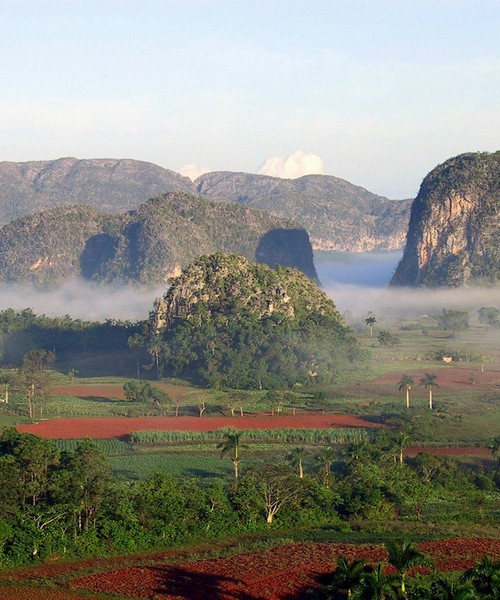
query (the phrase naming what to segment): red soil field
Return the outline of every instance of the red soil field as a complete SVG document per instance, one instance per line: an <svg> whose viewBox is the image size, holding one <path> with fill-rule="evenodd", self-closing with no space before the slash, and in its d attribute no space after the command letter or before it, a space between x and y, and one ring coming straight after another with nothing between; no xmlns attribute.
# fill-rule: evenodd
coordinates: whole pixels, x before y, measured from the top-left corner
<svg viewBox="0 0 500 600"><path fill-rule="evenodd" d="M116 399L125 399L122 385L118 384L111 384L97 383L95 384L70 384L62 386L56 386L51 389L53 395L68 395L85 398L88 397L94 397ZM193 392L193 388L185 386L162 382L153 382L154 386L159 388L174 397L183 398L191 392Z"/></svg>
<svg viewBox="0 0 500 600"><path fill-rule="evenodd" d="M134 598L176 600L186 599L199 600L210 598L221 600L299 600L306 589L315 585L315 577L333 571L338 556L343 555L350 560L361 557L372 563L386 560L386 553L382 545L338 543L311 543L293 544L271 549L249 552L218 559L187 561L188 553L170 551L149 556L80 561L75 563L55 564L18 570L7 575L11 582L30 579L36 584L37 579L66 576L66 583L60 584L72 591L65 596L54 590L44 595L14 595L14 589L9 588L9 596L0 594L0 598L31 600L45 598L49 600L72 599L77 590L93 593L118 594L124 598ZM487 554L495 560L500 560L500 540L452 538L419 544L419 548L433 559L437 567L442 571L463 570L475 565ZM88 575L89 569L97 572Z"/></svg>
<svg viewBox="0 0 500 600"><path fill-rule="evenodd" d="M427 393L423 388L418 386L419 380L427 373L431 372L437 375L436 381L447 393L451 391L462 392L469 390L476 392L488 392L500 390L500 369L486 368L483 374L479 367L446 365L435 369L413 369L407 373L413 375L416 384L413 388L413 395L426 397ZM357 386L357 390L385 391L390 390L397 394L398 383L401 378L402 373L398 372L364 382ZM439 395L438 389L435 396Z"/></svg>
<svg viewBox="0 0 500 600"><path fill-rule="evenodd" d="M81 439L87 437L98 439L120 438L133 432L142 430L159 431L215 431L222 428L233 427L241 430L254 429L284 429L288 428L321 429L344 427L376 427L378 426L355 417L343 415L300 415L294 416L276 416L262 415L238 417L147 417L129 418L125 417L103 418L74 418L49 420L31 424L17 425L19 433L30 433L49 439Z"/></svg>

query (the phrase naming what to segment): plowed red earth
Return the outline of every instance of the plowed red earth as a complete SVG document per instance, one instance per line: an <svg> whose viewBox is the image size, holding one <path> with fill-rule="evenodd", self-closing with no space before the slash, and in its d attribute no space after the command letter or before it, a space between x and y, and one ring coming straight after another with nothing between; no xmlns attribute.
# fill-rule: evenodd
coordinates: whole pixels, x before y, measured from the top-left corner
<svg viewBox="0 0 500 600"><path fill-rule="evenodd" d="M48 439L79 439L87 437L104 439L109 438L120 438L136 431L146 430L159 431L215 431L223 428L232 427L243 430L254 429L284 429L288 428L321 429L344 427L376 427L378 426L355 417L343 415L313 415L279 416L258 415L239 417L150 417L128 418L124 417L106 418L74 418L49 420L31 424L17 425L18 432L35 434Z"/></svg>
<svg viewBox="0 0 500 600"><path fill-rule="evenodd" d="M478 367L445 365L433 371L437 376L436 383L447 392L463 392L469 390L476 392L492 392L500 389L500 370L493 368L487 368L483 373ZM400 372L369 380L357 385L354 391L363 396L367 394L371 398L374 394L381 393L387 396L387 390L397 390L399 381L402 377ZM431 369L415 369L411 371L416 383ZM427 392L416 384L413 389L414 395L425 397ZM437 398L439 394L439 389L436 393Z"/></svg>
<svg viewBox="0 0 500 600"><path fill-rule="evenodd" d="M177 600L186 599L199 600L211 598L222 600L299 600L307 589L315 585L315 578L334 569L337 557L342 555L350 560L361 557L372 563L386 560L386 552L381 545L359 545L344 543L298 543L277 548L240 554L221 559L214 559L189 562L178 560L173 563L173 552L138 558L126 567L118 567L118 560L86 561L79 563L57 564L22 570L8 576L13 584L16 577L26 580L65 574L68 578L65 585L74 592L79 590L93 593L116 594L124 598L133 598ZM454 538L419 544L419 548L433 559L439 569L443 571L462 570L472 567L487 554L495 560L500 560L500 540ZM71 599L75 597L69 592L67 596L53 595L16 595L16 589L9 588L9 595L0 597L15 600L37 600L44 597L50 600ZM78 572L90 569L101 571L93 575L78 576Z"/></svg>

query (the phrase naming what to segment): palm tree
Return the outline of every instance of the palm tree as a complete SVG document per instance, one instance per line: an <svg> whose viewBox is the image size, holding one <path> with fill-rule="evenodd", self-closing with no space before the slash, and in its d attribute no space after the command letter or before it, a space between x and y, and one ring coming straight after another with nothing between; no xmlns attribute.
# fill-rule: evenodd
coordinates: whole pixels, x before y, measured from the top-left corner
<svg viewBox="0 0 500 600"><path fill-rule="evenodd" d="M489 446L492 452L493 457L498 461L498 462L500 466L500 436L497 436L497 437L493 439Z"/></svg>
<svg viewBox="0 0 500 600"><path fill-rule="evenodd" d="M321 465L324 470L325 481L327 481L331 473L331 468L332 464L336 457L336 453L334 449L330 447L325 447L320 449L316 456L317 463Z"/></svg>
<svg viewBox="0 0 500 600"><path fill-rule="evenodd" d="M240 435L239 431L227 431L224 435L224 440L217 445L217 449L221 449L221 460L225 455L230 454L232 462L233 462L235 479L238 479L239 475L239 464L241 444Z"/></svg>
<svg viewBox="0 0 500 600"><path fill-rule="evenodd" d="M437 377L435 374L427 373L422 379L421 377L419 384L423 386L424 388L428 390L429 394L429 407L431 411L433 408L433 387L439 388L439 385L435 381Z"/></svg>
<svg viewBox="0 0 500 600"><path fill-rule="evenodd" d="M348 598L352 598L352 588L358 585L366 568L365 560L361 557L350 562L343 556L339 556L337 559L337 565L332 577L332 585L335 590L345 590Z"/></svg>
<svg viewBox="0 0 500 600"><path fill-rule="evenodd" d="M408 446L410 442L410 438L407 434L403 432L399 432L394 438L394 444L398 454L399 462L402 466L404 455L404 449Z"/></svg>
<svg viewBox="0 0 500 600"><path fill-rule="evenodd" d="M477 598L473 585L469 582L463 583L458 583L441 576L434 581L431 588L432 598L439 600L472 600Z"/></svg>
<svg viewBox="0 0 500 600"><path fill-rule="evenodd" d="M345 450L344 448L343 454L347 464L352 464L358 461L362 461L368 459L370 456L370 449L366 441L360 441L349 444Z"/></svg>
<svg viewBox="0 0 500 600"><path fill-rule="evenodd" d="M495 562L488 556L484 556L482 560L474 567L464 572L462 579L463 582L471 582L478 593L487 598L500 598L500 562Z"/></svg>
<svg viewBox="0 0 500 600"><path fill-rule="evenodd" d="M400 543L389 541L384 545L388 553L388 561L397 571L399 576L401 593L406 597L406 573L413 567L419 565L429 565L433 563L419 550L414 543L404 541Z"/></svg>
<svg viewBox="0 0 500 600"><path fill-rule="evenodd" d="M286 458L292 465L298 469L298 474L301 479L304 477L303 463L308 454L306 448L302 446L291 449Z"/></svg>
<svg viewBox="0 0 500 600"><path fill-rule="evenodd" d="M388 600L397 599L397 588L398 578L394 575L385 575L382 563L378 563L370 572L364 573L361 577L361 586L357 597L361 600Z"/></svg>
<svg viewBox="0 0 500 600"><path fill-rule="evenodd" d="M414 385L414 380L413 376L404 374L401 379L398 383L398 387L399 391L404 391L406 394L406 407L409 408L410 406L410 393L413 383Z"/></svg>
<svg viewBox="0 0 500 600"><path fill-rule="evenodd" d="M365 321L366 325L370 327L370 332L372 338L373 336L373 326L377 321L375 317L376 316L371 315L365 319Z"/></svg>

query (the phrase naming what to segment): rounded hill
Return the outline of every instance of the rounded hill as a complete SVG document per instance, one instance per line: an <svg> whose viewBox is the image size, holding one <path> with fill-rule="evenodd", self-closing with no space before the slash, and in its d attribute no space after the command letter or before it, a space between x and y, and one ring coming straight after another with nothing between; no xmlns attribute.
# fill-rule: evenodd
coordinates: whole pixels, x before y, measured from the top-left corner
<svg viewBox="0 0 500 600"><path fill-rule="evenodd" d="M150 318L150 330L148 344L156 345L164 370L178 375L191 376L216 387L263 388L288 386L332 380L341 376L359 353L350 329L343 322L333 302L321 291L317 285L298 270L282 267L271 268L267 265L250 263L244 256L218 254L201 257L188 266L179 277L172 280L169 290L155 305Z"/></svg>

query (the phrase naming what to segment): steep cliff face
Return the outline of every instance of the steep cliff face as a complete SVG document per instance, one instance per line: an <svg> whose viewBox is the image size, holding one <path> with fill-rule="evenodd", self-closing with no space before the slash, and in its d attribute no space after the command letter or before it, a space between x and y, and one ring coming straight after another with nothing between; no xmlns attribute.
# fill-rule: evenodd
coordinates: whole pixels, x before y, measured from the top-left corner
<svg viewBox="0 0 500 600"><path fill-rule="evenodd" d="M392 250L403 248L408 224L411 200L392 200L379 196L337 177L321 175L309 175L294 180L244 173L214 172L203 175L195 181L198 192L204 196L226 200L266 210L282 218L292 218L303 225L308 232L314 249L359 252L375 250Z"/></svg>
<svg viewBox="0 0 500 600"><path fill-rule="evenodd" d="M413 203L405 251L391 281L390 285L435 287L440 286L456 287L470 285L497 284L500 280L500 152L490 153L468 153L453 158L438 166L425 177L417 197Z"/></svg>
<svg viewBox="0 0 500 600"><path fill-rule="evenodd" d="M179 274L182 268L200 255L213 252L240 253L252 261L296 267L313 279L317 279L312 250L307 233L293 222L277 218L264 211L212 201L188 194L172 192L149 200L136 210L120 215L105 215L91 207L77 206L66 206L23 217L8 224L0 232L0 282L33 283L45 286L57 285L73 276L99 282L129 282L147 285L162 283Z"/></svg>

